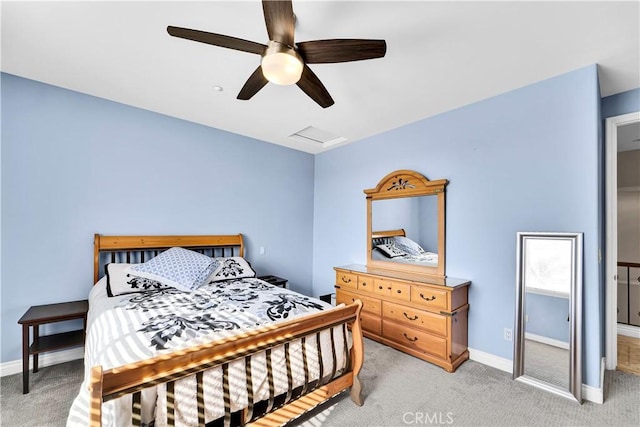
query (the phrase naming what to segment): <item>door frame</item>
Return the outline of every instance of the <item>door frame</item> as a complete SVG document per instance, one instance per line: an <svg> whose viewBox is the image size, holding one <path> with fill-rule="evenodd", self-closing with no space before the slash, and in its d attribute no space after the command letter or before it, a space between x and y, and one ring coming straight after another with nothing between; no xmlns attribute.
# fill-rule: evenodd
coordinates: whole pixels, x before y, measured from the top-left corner
<svg viewBox="0 0 640 427"><path fill-rule="evenodd" d="M610 370L615 370L617 365L617 242L617 154L618 143L617 139L618 127L640 121L640 111L607 118L605 124L606 135L605 142L605 234L605 306L605 369Z"/></svg>

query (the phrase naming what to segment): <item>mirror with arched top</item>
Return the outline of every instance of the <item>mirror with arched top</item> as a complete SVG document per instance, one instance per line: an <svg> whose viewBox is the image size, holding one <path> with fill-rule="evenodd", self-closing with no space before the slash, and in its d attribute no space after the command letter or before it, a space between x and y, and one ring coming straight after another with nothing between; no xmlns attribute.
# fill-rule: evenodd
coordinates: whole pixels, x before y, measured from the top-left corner
<svg viewBox="0 0 640 427"><path fill-rule="evenodd" d="M420 273L438 277L445 277L445 188L448 182L446 179L431 181L419 173L411 170L399 170L389 174L382 179L375 188L364 190L367 201L367 266L382 269Z"/></svg>

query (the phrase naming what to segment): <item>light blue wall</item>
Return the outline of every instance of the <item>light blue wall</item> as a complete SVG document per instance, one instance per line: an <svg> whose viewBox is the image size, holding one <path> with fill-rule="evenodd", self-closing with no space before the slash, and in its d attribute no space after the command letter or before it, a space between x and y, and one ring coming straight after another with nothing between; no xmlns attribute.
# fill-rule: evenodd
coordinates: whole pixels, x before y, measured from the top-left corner
<svg viewBox="0 0 640 427"><path fill-rule="evenodd" d="M438 201L437 196L424 196L416 198L418 201L420 217L425 221L420 229L420 235L419 242L426 251L438 253Z"/></svg>
<svg viewBox="0 0 640 427"><path fill-rule="evenodd" d="M366 241L366 206L363 189L374 187L385 174L398 169L413 169L431 179L449 178L447 190L447 273L450 277L470 278L469 347L508 359L512 358L512 343L503 339L503 329L514 325L515 299L516 231L584 232L584 322L585 332L584 383L599 387L601 322L598 253L599 244L598 223L599 106L597 65L588 67L344 146L316 156L315 174L313 291L316 295L332 292L335 266L353 263L365 263Z"/></svg>
<svg viewBox="0 0 640 427"><path fill-rule="evenodd" d="M639 111L640 111L640 88L602 98L602 119Z"/></svg>
<svg viewBox="0 0 640 427"><path fill-rule="evenodd" d="M569 313L570 307L568 298L564 298L538 294L527 292L525 298L525 312L527 316L525 327L526 332L568 343L570 338L570 330Z"/></svg>
<svg viewBox="0 0 640 427"><path fill-rule="evenodd" d="M383 231L403 228L408 235L417 235L419 231L419 226L414 215L416 211L412 197L403 199L387 199L374 201L372 208L373 212L372 217L372 229L375 231Z"/></svg>
<svg viewBox="0 0 640 427"><path fill-rule="evenodd" d="M16 322L28 305L85 298L91 278L92 233L246 233L249 258L259 273L273 273L289 278L294 289L319 295L333 291L333 266L365 261L366 207L363 189L373 187L388 171L413 168L431 179L449 178L447 193L447 270L450 276L471 278L470 347L511 359L513 346L502 339L502 328L514 326L515 231L584 231L585 235L585 383L598 387L601 350L596 348L603 335L597 263L598 171L602 149L598 144L598 121L597 69L592 66L379 135L314 157L262 142L8 75L2 74L1 200L2 204L2 272L0 279L2 362L19 359L19 328ZM603 118L640 110L640 89L602 99ZM257 246L267 246L266 256L257 255ZM41 248L42 242L60 249ZM309 286L313 265L313 289ZM37 258L35 266L26 262Z"/></svg>
<svg viewBox="0 0 640 427"><path fill-rule="evenodd" d="M241 232L246 235L247 256L259 274L275 274L289 279L292 289L311 293L314 159L312 155L6 74L2 74L2 269L1 308L2 362L20 359L20 327L16 322L28 306L86 298L92 284L93 234L228 234ZM258 255L258 246L266 246L266 255Z"/></svg>

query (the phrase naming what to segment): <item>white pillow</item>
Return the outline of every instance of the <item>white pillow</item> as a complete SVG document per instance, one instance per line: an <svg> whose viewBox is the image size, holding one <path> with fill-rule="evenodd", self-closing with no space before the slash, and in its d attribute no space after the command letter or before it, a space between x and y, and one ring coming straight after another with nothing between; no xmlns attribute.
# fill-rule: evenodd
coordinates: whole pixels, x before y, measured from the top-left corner
<svg viewBox="0 0 640 427"><path fill-rule="evenodd" d="M406 237L402 236L394 236L393 238L396 247L405 252L411 255L420 255L426 252L419 244L412 240Z"/></svg>
<svg viewBox="0 0 640 427"><path fill-rule="evenodd" d="M173 247L144 263L130 267L129 272L133 275L150 279L175 288L180 290L189 292L194 290L204 283L218 264L213 258L204 255L197 252L179 247Z"/></svg>
<svg viewBox="0 0 640 427"><path fill-rule="evenodd" d="M207 282L210 283L233 279L255 277L256 275L255 271L251 268L250 264L242 257L220 257L215 259L219 261L219 264L208 279Z"/></svg>
<svg viewBox="0 0 640 427"><path fill-rule="evenodd" d="M170 287L159 282L141 277L134 276L128 273L129 268L137 264L119 263L108 263L105 268L106 278L107 282L106 287L107 295L111 297L154 290L165 289Z"/></svg>
<svg viewBox="0 0 640 427"><path fill-rule="evenodd" d="M383 252L385 255L391 258L407 255L407 253L402 251L394 245L392 244L380 244L382 245L377 245L376 248Z"/></svg>

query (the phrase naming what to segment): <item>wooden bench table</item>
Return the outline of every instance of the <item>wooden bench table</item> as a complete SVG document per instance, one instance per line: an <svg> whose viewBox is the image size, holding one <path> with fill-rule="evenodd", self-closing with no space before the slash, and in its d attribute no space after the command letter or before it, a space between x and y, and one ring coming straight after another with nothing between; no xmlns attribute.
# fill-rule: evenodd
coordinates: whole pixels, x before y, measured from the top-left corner
<svg viewBox="0 0 640 427"><path fill-rule="evenodd" d="M23 394L29 393L29 356L33 354L33 373L38 372L38 355L41 353L84 345L88 306L88 300L33 306L28 309L18 322L23 327ZM83 329L49 335L40 336L39 325L69 320L83 319ZM33 341L30 345L29 327L33 327Z"/></svg>

